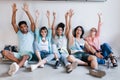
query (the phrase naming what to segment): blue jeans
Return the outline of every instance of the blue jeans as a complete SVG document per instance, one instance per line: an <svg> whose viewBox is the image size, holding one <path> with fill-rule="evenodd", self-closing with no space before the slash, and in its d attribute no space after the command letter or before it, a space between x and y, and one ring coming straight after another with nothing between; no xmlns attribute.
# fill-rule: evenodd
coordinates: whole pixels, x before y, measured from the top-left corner
<svg viewBox="0 0 120 80"><path fill-rule="evenodd" d="M104 59L107 59L112 52L113 54L111 47L110 48L109 44L105 43L101 45L101 50L103 57L105 58L103 59L97 58L98 63L100 64L104 64L105 62L105 60Z"/></svg>
<svg viewBox="0 0 120 80"><path fill-rule="evenodd" d="M52 60L53 58L54 60L54 54L47 52L49 51L43 50L41 52L40 50L40 55L42 59L44 59L48 62Z"/></svg>
<svg viewBox="0 0 120 80"><path fill-rule="evenodd" d="M64 62L62 63L66 66L70 64L70 62L68 62L67 58L68 54L66 52L62 52L59 50L58 49L58 54L57 54L61 62Z"/></svg>

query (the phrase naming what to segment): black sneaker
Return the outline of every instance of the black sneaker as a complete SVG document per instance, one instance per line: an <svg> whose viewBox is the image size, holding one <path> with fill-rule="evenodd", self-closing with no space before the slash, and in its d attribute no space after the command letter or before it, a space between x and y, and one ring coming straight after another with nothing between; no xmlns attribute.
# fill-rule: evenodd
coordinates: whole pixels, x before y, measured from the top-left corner
<svg viewBox="0 0 120 80"><path fill-rule="evenodd" d="M60 60L56 61L55 65L55 69L58 69L60 65L60 61L58 61Z"/></svg>
<svg viewBox="0 0 120 80"><path fill-rule="evenodd" d="M106 72L101 70L91 69L90 71L89 69L89 74L93 76L101 78L106 75Z"/></svg>

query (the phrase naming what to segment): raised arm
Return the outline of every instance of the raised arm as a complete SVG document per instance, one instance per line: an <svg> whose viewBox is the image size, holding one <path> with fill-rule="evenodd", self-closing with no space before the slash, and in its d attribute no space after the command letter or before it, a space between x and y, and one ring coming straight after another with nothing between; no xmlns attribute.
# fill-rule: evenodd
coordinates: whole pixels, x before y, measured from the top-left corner
<svg viewBox="0 0 120 80"><path fill-rule="evenodd" d="M33 33L35 30L35 25L34 20L29 11L28 5L25 3L23 5L23 9L27 15L31 23L31 29Z"/></svg>
<svg viewBox="0 0 120 80"><path fill-rule="evenodd" d="M17 10L16 5L17 4L13 3L12 8L12 19L11 23L13 27L15 32L17 33L19 29L18 28L18 27L16 23L16 12Z"/></svg>
<svg viewBox="0 0 120 80"><path fill-rule="evenodd" d="M52 29L51 28L50 21L50 11L47 10L46 17L47 15L48 23L48 28Z"/></svg>
<svg viewBox="0 0 120 80"><path fill-rule="evenodd" d="M66 12L65 17L65 23L66 27L65 32L66 37L68 38L69 28L69 24L68 20L69 14L70 13Z"/></svg>
<svg viewBox="0 0 120 80"><path fill-rule="evenodd" d="M38 28L39 24L38 25L39 20L39 16L40 14L38 10L36 10L35 13L35 29Z"/></svg>
<svg viewBox="0 0 120 80"><path fill-rule="evenodd" d="M53 12L53 16L52 29L52 35L54 39L56 34L55 30L55 26L56 14L57 13Z"/></svg>
<svg viewBox="0 0 120 80"><path fill-rule="evenodd" d="M73 14L73 10L70 9L69 12L69 24L68 22L69 26L68 37L69 41L69 45L73 43L74 39L74 37L72 33L71 23L71 19L74 13Z"/></svg>
<svg viewBox="0 0 120 80"><path fill-rule="evenodd" d="M50 41L52 37L52 33L50 21L50 11L47 10L47 14L46 15L48 19L48 33L47 37L48 37Z"/></svg>
<svg viewBox="0 0 120 80"><path fill-rule="evenodd" d="M100 36L101 26L102 26L101 17L102 14L100 13L98 13L98 19L99 17L98 24L98 30L96 36Z"/></svg>
<svg viewBox="0 0 120 80"><path fill-rule="evenodd" d="M39 27L38 23L38 19L40 14L38 10L36 10L35 13L35 41L36 39L38 42L39 32L38 25Z"/></svg>

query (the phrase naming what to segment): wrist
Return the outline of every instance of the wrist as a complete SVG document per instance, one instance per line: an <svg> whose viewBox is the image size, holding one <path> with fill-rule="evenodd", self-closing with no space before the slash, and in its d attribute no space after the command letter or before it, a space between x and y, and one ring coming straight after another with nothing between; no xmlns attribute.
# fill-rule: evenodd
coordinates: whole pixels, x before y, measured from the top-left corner
<svg viewBox="0 0 120 80"><path fill-rule="evenodd" d="M29 13L29 11L27 10L24 12Z"/></svg>

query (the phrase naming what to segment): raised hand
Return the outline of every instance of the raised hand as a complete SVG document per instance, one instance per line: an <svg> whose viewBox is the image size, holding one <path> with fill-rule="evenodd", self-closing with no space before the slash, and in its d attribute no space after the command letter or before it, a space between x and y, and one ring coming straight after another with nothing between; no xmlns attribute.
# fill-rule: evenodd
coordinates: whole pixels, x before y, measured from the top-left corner
<svg viewBox="0 0 120 80"><path fill-rule="evenodd" d="M17 11L17 7L15 3L13 3L12 7L13 13Z"/></svg>
<svg viewBox="0 0 120 80"><path fill-rule="evenodd" d="M38 19L40 14L38 10L36 10L35 13L35 26L37 29L39 25L38 24Z"/></svg>
<svg viewBox="0 0 120 80"><path fill-rule="evenodd" d="M69 17L71 18L74 14L72 9L70 9L69 12Z"/></svg>
<svg viewBox="0 0 120 80"><path fill-rule="evenodd" d="M23 5L23 10L26 12L30 11L29 10L28 5L29 4L25 3Z"/></svg>
<svg viewBox="0 0 120 80"><path fill-rule="evenodd" d="M48 19L50 16L50 11L48 9L46 15Z"/></svg>
<svg viewBox="0 0 120 80"><path fill-rule="evenodd" d="M38 18L40 14L40 13L37 9L35 12L35 17Z"/></svg>
<svg viewBox="0 0 120 80"><path fill-rule="evenodd" d="M101 13L96 14L100 17L101 15L102 17L102 13Z"/></svg>
<svg viewBox="0 0 120 80"><path fill-rule="evenodd" d="M97 16L98 14L99 22L100 27L102 24L101 19L102 13L98 13Z"/></svg>
<svg viewBox="0 0 120 80"><path fill-rule="evenodd" d="M101 19L102 13L98 13L97 16L98 14L99 20L101 23Z"/></svg>

